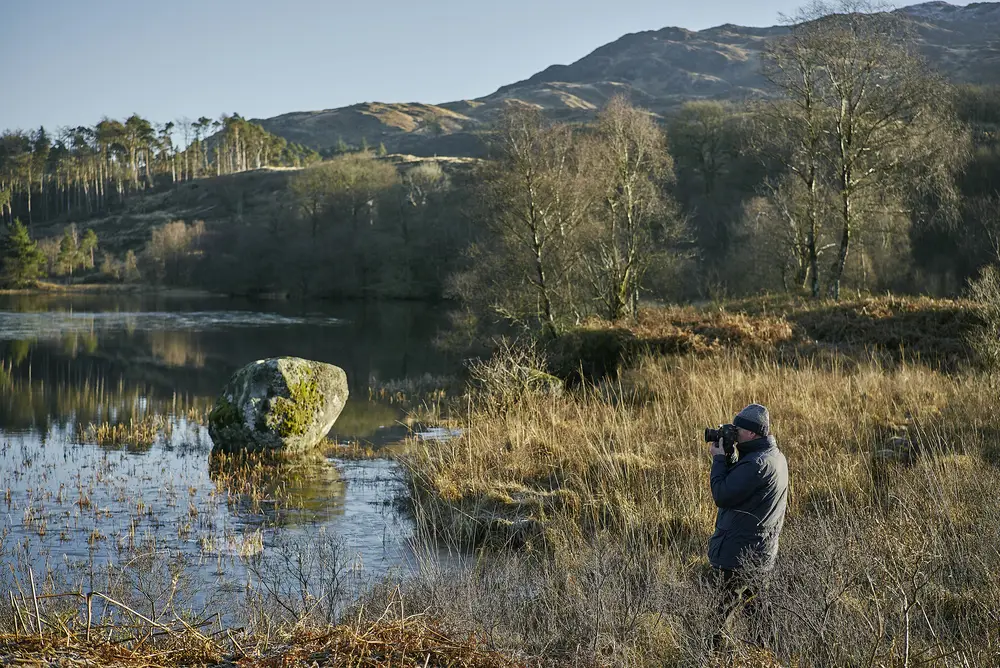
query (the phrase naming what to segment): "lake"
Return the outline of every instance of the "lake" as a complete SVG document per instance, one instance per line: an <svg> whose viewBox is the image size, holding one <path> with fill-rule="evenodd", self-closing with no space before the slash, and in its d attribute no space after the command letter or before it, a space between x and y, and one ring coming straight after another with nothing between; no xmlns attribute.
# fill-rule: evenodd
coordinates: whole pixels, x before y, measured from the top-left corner
<svg viewBox="0 0 1000 668"><path fill-rule="evenodd" d="M399 407L370 400L369 387L454 374L458 362L431 345L444 321L442 308L418 303L311 305L155 296L6 296L0 296L0 467L5 510L0 547L8 578L20 579L28 570L51 591L126 589L120 578L154 576L187 583L182 592L190 604L208 608L220 592L240 592L250 580L270 577L283 586L292 586L279 570L293 552L307 546L317 572L336 562L341 589L415 566L415 529L398 502L405 490L397 463L385 458L356 460L325 456L288 468L249 467L214 456L203 418L230 375L244 364L266 357L292 355L336 364L346 370L352 395L329 439L383 447L408 435ZM109 437L102 425L145 425L156 434L151 438Z"/></svg>

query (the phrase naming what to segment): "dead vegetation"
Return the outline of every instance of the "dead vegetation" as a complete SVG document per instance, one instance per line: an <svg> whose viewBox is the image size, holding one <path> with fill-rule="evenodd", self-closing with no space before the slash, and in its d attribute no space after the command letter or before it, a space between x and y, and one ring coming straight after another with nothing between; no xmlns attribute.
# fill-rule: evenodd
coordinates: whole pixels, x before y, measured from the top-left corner
<svg viewBox="0 0 1000 668"><path fill-rule="evenodd" d="M90 632L74 630L66 626L57 633L47 630L40 634L0 633L0 660L18 665L53 666L120 666L124 668L145 668L183 666L230 666L272 668L296 666L357 668L393 665L412 666L446 666L458 668L501 668L527 665L487 649L477 636L458 637L449 634L437 624L417 614L397 621L380 620L325 627L287 628L273 637L258 637L241 630L210 633L183 622L173 626L158 624L136 625L127 631L120 627L107 635L102 628Z"/></svg>
<svg viewBox="0 0 1000 668"><path fill-rule="evenodd" d="M594 319L563 335L549 347L552 372L565 378L601 379L647 355L685 355L706 356L735 351L762 353L790 362L802 358L846 361L875 359L888 366L907 360L953 371L980 358L970 341L983 322L980 309L968 301L888 296L831 302L816 302L779 297L757 298L717 305L656 307L641 309L635 322L612 323Z"/></svg>
<svg viewBox="0 0 1000 668"><path fill-rule="evenodd" d="M780 665L994 665L999 658L1000 537L984 499L1000 484L997 456L999 376L949 362L965 345L959 334L975 322L960 303L874 299L760 317L746 310L701 314L688 308L645 313L627 332L636 341L687 341L692 345L654 356L637 344L629 367L563 395L525 389L514 403L479 391L458 417L463 435L450 441L413 443L408 459L415 517L429 534L449 543L485 550L464 576L427 574L411 590L411 601L461 628L488 629L493 644L563 661L613 665L710 665L721 659L708 648L716 625L713 588L707 583L705 548L716 514L707 483L709 463L701 433L753 401L769 406L778 440L790 463L792 492L779 565L764 596L773 612L774 656ZM752 662L754 649L737 635L729 639L727 660ZM896 354L881 354L877 344L908 331ZM910 354L909 340L926 347L927 355Z"/></svg>

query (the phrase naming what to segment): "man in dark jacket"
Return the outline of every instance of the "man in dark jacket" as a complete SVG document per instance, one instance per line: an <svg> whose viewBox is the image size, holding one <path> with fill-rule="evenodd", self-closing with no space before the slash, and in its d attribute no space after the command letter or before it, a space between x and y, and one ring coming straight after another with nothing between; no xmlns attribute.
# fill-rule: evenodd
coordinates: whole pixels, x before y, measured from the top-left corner
<svg viewBox="0 0 1000 668"><path fill-rule="evenodd" d="M787 503L788 487L787 462L770 433L768 409L758 404L750 404L734 418L733 423L738 429L736 452L727 457L720 441L712 446L711 488L714 501L718 508L715 532L709 543L708 557L723 590L720 611L725 618L725 627L730 627L736 612L743 608L747 613L758 644L765 644L767 621L763 607L758 601L756 585L761 576L774 568Z"/></svg>

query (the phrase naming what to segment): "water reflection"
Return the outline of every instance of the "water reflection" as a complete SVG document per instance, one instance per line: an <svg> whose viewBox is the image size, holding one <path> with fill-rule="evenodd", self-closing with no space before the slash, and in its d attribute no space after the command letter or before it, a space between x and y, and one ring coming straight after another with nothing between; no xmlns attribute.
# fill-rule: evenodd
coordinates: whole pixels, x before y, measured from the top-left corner
<svg viewBox="0 0 1000 668"><path fill-rule="evenodd" d="M149 384L162 391L214 395L236 369L251 361L267 357L293 355L335 364L345 369L355 398L367 399L367 387L382 381L445 373L457 364L430 344L444 318L436 306L418 303L352 304L338 306L299 304L278 304L273 311L245 301L169 299L149 297L87 297L0 295L0 358L24 376L51 380L57 375L68 376L65 366L71 363L75 376L98 374L107 379Z"/></svg>
<svg viewBox="0 0 1000 668"><path fill-rule="evenodd" d="M213 451L209 459L209 474L218 494L225 496L229 509L237 514L257 517L261 523L276 526L288 526L296 524L310 524L326 517L342 513L346 489L338 470L325 456L319 454L288 460L257 454L250 455L232 454Z"/></svg>
<svg viewBox="0 0 1000 668"><path fill-rule="evenodd" d="M245 577L239 560L285 540L307 540L319 530L342 538L347 549L375 575L407 561L412 528L390 502L401 490L397 466L390 461L331 461L320 457L298 466L251 464L213 457L204 422L217 394L234 371L252 360L273 356L294 355L336 364L347 370L352 396L330 437L335 440L391 441L406 434L396 407L368 402L368 386L379 381L448 374L455 364L429 345L440 320L431 306L414 304L352 305L337 307L284 304L272 309L241 302L139 297L0 296L0 461L7 511L4 525L11 554L41 567L79 562L93 573L95 565L117 563L131 550L153 549L197 561L207 555L226 555L232 559L203 574L206 588Z"/></svg>

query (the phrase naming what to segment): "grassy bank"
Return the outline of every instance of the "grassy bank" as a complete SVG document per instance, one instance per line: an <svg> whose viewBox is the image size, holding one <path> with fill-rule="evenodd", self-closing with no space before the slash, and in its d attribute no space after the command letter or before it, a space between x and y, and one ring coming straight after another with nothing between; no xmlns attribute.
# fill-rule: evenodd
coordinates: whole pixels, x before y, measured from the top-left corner
<svg viewBox="0 0 1000 668"><path fill-rule="evenodd" d="M967 339L982 323L980 311L969 301L888 296L859 298L855 300L814 302L781 296L699 306L673 306L642 309L636 321L619 324L595 319L571 330L550 346L550 369L561 377L595 379L615 374L620 367L633 365L648 355L691 355L703 357L727 351L765 353L776 359L793 363L801 358L847 361L875 359L889 367L904 360L953 371L975 359Z"/></svg>
<svg viewBox="0 0 1000 668"><path fill-rule="evenodd" d="M155 294L160 296L182 298L200 298L218 296L218 293L213 293L206 290L191 288L175 288L139 283L119 283L115 282L101 283L73 283L67 284L42 281L38 281L33 287L14 289L0 289L0 295L92 295L115 294Z"/></svg>
<svg viewBox="0 0 1000 668"><path fill-rule="evenodd" d="M877 301L784 312L666 310L648 313L626 333L641 344L620 374L564 394L483 386L461 415L464 436L446 443L418 443L408 460L417 517L427 531L450 543L486 547L485 555L466 578L426 576L411 592L427 609L461 627L482 630L496 646L565 661L620 665L708 665L714 660L707 646L717 626L714 591L706 584L706 546L716 511L708 487L709 456L701 440L702 428L730 419L743 405L755 400L770 407L775 433L789 461L793 487L779 564L767 593L778 637L773 659L784 665L995 665L1000 656L1000 534L990 499L1000 483L997 438L1000 433L1000 375L962 369L956 360L965 353L961 332L974 316L957 303L889 303ZM762 659L737 636L729 643L732 656L753 666ZM705 343L665 354L664 340Z"/></svg>

